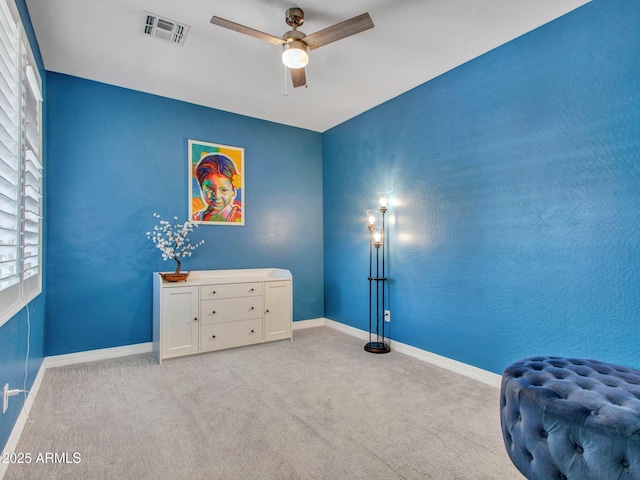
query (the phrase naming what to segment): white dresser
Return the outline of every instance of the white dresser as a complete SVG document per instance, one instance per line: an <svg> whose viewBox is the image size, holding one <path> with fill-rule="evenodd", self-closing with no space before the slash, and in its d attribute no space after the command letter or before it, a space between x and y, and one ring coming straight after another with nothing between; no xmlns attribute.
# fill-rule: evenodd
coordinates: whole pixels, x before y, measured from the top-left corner
<svg viewBox="0 0 640 480"><path fill-rule="evenodd" d="M269 268L255 269L192 271L186 282L165 282L157 271L153 275L153 351L159 363L168 358L282 339L292 338L292 275L288 270Z"/></svg>

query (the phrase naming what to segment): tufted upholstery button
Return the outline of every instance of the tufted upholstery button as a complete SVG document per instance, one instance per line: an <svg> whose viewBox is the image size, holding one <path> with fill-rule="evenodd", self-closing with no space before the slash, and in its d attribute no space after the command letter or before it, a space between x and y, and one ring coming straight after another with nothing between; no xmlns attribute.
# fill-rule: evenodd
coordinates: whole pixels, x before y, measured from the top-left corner
<svg viewBox="0 0 640 480"><path fill-rule="evenodd" d="M640 470L634 467L640 464L640 386L640 371L585 359L564 359L560 357L536 357L522 360L504 370L500 400L500 415L503 437L508 454L514 464L528 480L570 479L575 480L600 480L619 477L623 467L625 480L640 480ZM535 461L530 453L535 451Z"/></svg>

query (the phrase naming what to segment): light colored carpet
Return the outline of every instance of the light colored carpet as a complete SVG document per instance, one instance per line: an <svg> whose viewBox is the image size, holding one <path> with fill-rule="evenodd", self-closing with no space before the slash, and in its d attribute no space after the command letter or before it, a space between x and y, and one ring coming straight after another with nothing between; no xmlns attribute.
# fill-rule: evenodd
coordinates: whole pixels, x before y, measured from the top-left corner
<svg viewBox="0 0 640 480"><path fill-rule="evenodd" d="M32 464L10 466L4 480L29 479L285 479L461 479L523 479L509 460L502 443L499 421L499 390L396 352L380 355L366 353L360 340L325 327L294 331L294 342L284 341L178 359L157 366L151 353L47 370L16 452L31 452ZM67 463L36 463L37 454L67 454Z"/></svg>

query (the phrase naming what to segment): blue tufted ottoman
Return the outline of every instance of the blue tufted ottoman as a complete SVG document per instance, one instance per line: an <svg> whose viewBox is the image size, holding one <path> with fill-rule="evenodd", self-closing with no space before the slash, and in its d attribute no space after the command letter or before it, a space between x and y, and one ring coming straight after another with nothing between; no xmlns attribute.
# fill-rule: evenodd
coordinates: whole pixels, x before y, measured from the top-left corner
<svg viewBox="0 0 640 480"><path fill-rule="evenodd" d="M501 421L504 443L514 465L530 480L619 480L640 479L640 371L592 360L551 357L533 357L515 363L507 368L502 376L501 397Z"/></svg>

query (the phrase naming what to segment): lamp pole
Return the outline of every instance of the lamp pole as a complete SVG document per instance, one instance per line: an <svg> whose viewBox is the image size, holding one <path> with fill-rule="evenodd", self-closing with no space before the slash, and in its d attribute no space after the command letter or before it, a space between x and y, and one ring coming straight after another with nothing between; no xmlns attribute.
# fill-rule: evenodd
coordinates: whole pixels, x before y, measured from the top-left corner
<svg viewBox="0 0 640 480"><path fill-rule="evenodd" d="M384 319L380 315L380 309L384 315L385 303L385 283L387 279L385 275L385 214L387 211L387 204L386 197L381 197L379 208L382 218L382 226L379 232L375 226L375 213L371 215L372 210L367 211L367 215L369 223L370 239L369 301L369 341L364 347L365 350L372 353L388 353L390 349L389 343L385 340L384 327ZM372 305L373 299L372 284L375 280L375 301L376 305L375 312L376 336L376 341L372 341L372 318L373 312ZM376 276L372 277L373 250L374 246L376 250ZM383 321L382 328L382 335L380 335L380 321ZM382 272L380 272L380 263L382 263Z"/></svg>
<svg viewBox="0 0 640 480"><path fill-rule="evenodd" d="M373 342L372 341L371 336L371 324L372 308L371 304L372 292L372 280L373 282L372 273L372 259L373 237L373 232L375 228L375 224L369 224L368 227L370 233L369 250L369 260L370 258L369 267L369 279L368 277L369 283L369 343Z"/></svg>

